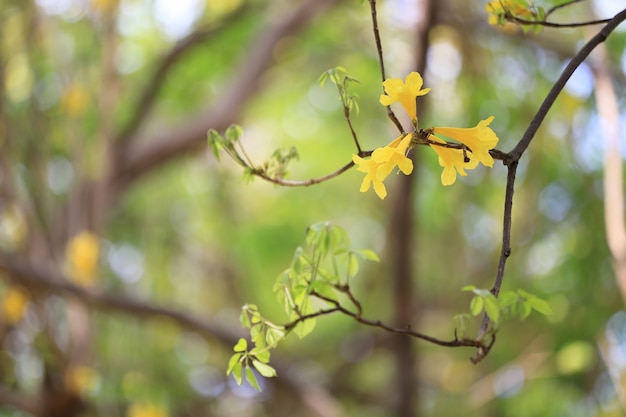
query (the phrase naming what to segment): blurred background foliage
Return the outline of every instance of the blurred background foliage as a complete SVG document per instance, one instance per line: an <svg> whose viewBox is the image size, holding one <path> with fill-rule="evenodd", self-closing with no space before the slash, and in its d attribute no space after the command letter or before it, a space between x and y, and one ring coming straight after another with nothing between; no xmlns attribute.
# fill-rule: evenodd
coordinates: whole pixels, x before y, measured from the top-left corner
<svg viewBox="0 0 626 417"><path fill-rule="evenodd" d="M327 220L346 228L354 248L371 248L381 255L381 264L366 263L352 284L368 318L389 320L395 306L390 286L389 222L392 202L358 190L362 175L353 169L333 180L310 187L281 188L258 179L245 184L240 167L226 158L217 163L202 138L130 179L113 175L122 160L152 146L153 136L176 141L208 108L229 110L238 75L256 57L252 45L305 2L237 0L4 0L0 8L1 51L0 56L0 246L3 250L0 373L0 416L348 416L392 416L397 393L391 336L340 317L321 317L314 332L302 341L292 335L272 354L279 378L263 381L261 394L224 375L234 341L243 334L238 319L241 305L252 302L276 322L287 321L271 290L275 278L286 268L308 225ZM626 392L626 319L607 247L603 213L603 140L594 99L594 81L590 65L582 64L568 84L520 164L515 197L512 250L503 289L525 289L549 301L555 314L504 324L491 354L477 366L470 363L471 349L451 350L414 341L415 375L415 416L624 416ZM357 78L360 113L352 119L365 150L387 144L396 135L379 101L381 82L367 1L324 1L305 13L304 19L273 42L270 64L254 78L258 85L232 117L244 130L243 145L259 165L277 148L296 145L301 159L290 166L290 178L303 179L324 175L346 164L355 150L333 85L318 86L318 76L339 64ZM423 99L420 126L471 126L492 114L503 152L513 148L562 68L594 29L546 29L539 35L522 34L518 27L489 27L483 1L446 0L437 7L436 21L429 33L425 85L433 90ZM453 338L453 315L467 312L470 295L459 290L469 284L489 289L495 275L500 246L505 170L498 161L493 169L478 168L449 188L440 185L440 169L432 151L418 148L415 191L414 327L442 339ZM402 78L415 68L415 25L425 18L422 1L379 0L379 15L388 76ZM623 24L606 42L608 61L623 114L626 82L626 35ZM559 22L611 17L626 7L624 1L583 1L557 13ZM147 87L157 93L147 115L115 159L116 139L142 107L138 99ZM52 284L44 287L13 274L6 259L18 259L49 273ZM156 87L149 84L168 52L196 33L205 33L173 60ZM85 279L78 279L68 264L66 248L82 232L88 236L79 250ZM60 270L84 292L74 293L54 284ZM212 325L204 330L169 312L178 311ZM144 306L139 308L98 298L103 294ZM113 176L102 202L96 190ZM393 196L395 178L391 175L386 184Z"/></svg>

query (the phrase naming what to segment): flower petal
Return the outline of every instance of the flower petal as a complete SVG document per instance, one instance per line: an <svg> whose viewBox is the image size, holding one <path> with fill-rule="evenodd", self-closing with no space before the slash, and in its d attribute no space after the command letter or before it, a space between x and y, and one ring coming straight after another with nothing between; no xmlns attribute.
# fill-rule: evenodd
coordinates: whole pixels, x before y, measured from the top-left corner
<svg viewBox="0 0 626 417"><path fill-rule="evenodd" d="M492 167L494 162L493 157L489 154L489 150L493 149L497 144L499 139L493 130L487 126L494 120L494 115L479 122L477 126L472 128L461 128L439 127L433 128L434 133L446 136L462 143L466 145L477 159L486 166Z"/></svg>
<svg viewBox="0 0 626 417"><path fill-rule="evenodd" d="M381 95L379 99L379 101L382 105L387 106L388 106L396 102L397 101L396 99L386 95Z"/></svg>
<svg viewBox="0 0 626 417"><path fill-rule="evenodd" d="M384 200L387 194L386 188L382 182L374 182L374 190L379 198L382 200Z"/></svg>

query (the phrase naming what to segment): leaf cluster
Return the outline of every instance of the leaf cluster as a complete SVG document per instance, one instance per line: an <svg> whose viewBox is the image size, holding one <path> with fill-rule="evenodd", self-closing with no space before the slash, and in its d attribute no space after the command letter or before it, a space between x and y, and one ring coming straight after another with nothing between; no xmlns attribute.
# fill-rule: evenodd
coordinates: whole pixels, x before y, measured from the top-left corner
<svg viewBox="0 0 626 417"><path fill-rule="evenodd" d="M231 125L222 135L214 129L208 130L208 143L211 150L217 161L220 162L220 151L224 151L238 164L244 168L244 172L243 176L249 181L256 175L277 179L281 179L288 175L288 166L291 161L300 159L296 146L292 146L287 149L278 149L274 151L270 158L259 167L254 164L245 151L240 141L243 134L243 129L237 125Z"/></svg>
<svg viewBox="0 0 626 417"><path fill-rule="evenodd" d="M270 350L274 348L292 331L301 338L312 332L316 325L316 317L342 310L340 298L342 294L350 300L360 314L361 307L350 291L349 282L359 271L359 260L379 261L378 256L371 250L352 250L346 230L327 221L307 227L305 245L296 249L290 266L278 276L273 289L290 321L283 325L277 325L261 315L256 305L247 304L242 307L240 320L243 327L250 329L250 340L255 347L248 349L248 342L241 338L234 349L235 353L230 360L227 374L232 374L240 385L244 377L251 385L258 389L258 384L254 375L253 368L262 376L271 377L276 375L276 371L269 364Z"/></svg>
<svg viewBox="0 0 626 417"><path fill-rule="evenodd" d="M359 80L349 75L348 71L343 66L338 66L324 72L319 79L319 83L322 88L329 79L336 87L339 94L339 98L342 103L344 109L344 113L347 117L353 108L354 108L358 115L359 109L357 99L360 97L355 93L348 92L350 83L360 83Z"/></svg>
<svg viewBox="0 0 626 417"><path fill-rule="evenodd" d="M480 289L472 285L469 285L462 288L462 290L472 292L474 295L470 301L470 314L463 314L455 316L457 330L461 335L465 334L471 316L475 317L483 313L489 317L491 327L488 332L495 333L503 321L508 318L524 320L530 315L533 310L546 316L552 314L552 310L549 304L544 300L535 295L523 290L519 289L515 291L502 291L497 298L491 291L484 289Z"/></svg>

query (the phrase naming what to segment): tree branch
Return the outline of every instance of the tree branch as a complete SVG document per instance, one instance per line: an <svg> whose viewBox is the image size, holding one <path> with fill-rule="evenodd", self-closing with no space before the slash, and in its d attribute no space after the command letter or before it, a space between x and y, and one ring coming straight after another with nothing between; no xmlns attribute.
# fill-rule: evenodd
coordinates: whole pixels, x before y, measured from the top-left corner
<svg viewBox="0 0 626 417"><path fill-rule="evenodd" d="M114 295L92 289L87 289L74 285L62 276L52 271L48 268L37 267L18 260L6 253L0 253L0 272L6 275L10 279L36 290L58 293L77 298L90 305L95 307L152 319L165 318L172 320L180 326L212 338L231 346L243 335L232 331L206 319L201 319L180 311L153 305L124 296ZM312 412L312 415L319 417L339 417L344 415L340 405L328 392L321 387L302 382L297 376L297 372L293 372L293 364L279 360L274 362L276 368L284 377L276 382L288 391L295 393ZM41 399L37 397L26 397L21 394L7 391L0 387L0 404L5 404L13 406L21 410L36 414L39 410L38 405ZM314 390L318 402L310 401L310 390Z"/></svg>
<svg viewBox="0 0 626 417"><path fill-rule="evenodd" d="M382 43L381 41L378 24L376 6L376 0L369 0L370 7L372 20L372 24L373 30L380 66L382 81L383 83L386 79L386 76L384 63ZM402 125L395 115L393 111L390 106L386 106L388 116L394 124L400 133L402 133L403 129ZM384 88L383 91L384 94Z"/></svg>
<svg viewBox="0 0 626 417"><path fill-rule="evenodd" d="M243 58L240 71L234 75L229 86L225 88L214 105L207 110L189 119L177 128L146 137L128 138L132 143L120 158L122 163L111 179L120 190L137 178L149 172L155 168L181 155L196 150L205 144L207 132L210 128L220 131L224 130L238 118L245 105L258 89L261 76L273 63L274 49L281 39L301 29L318 14L341 0L306 0L270 27L264 28Z"/></svg>
<svg viewBox="0 0 626 417"><path fill-rule="evenodd" d="M243 5L234 12L229 15L215 27L205 27L199 28L176 43L167 54L162 57L155 71L140 95L131 117L125 126L121 129L114 142L121 143L125 143L136 136L134 136L146 119L152 109L158 94L164 85L164 81L173 66L180 61L180 59L197 46L201 45L204 41L216 35L225 27L229 24L239 19L249 11L249 5Z"/></svg>
<svg viewBox="0 0 626 417"><path fill-rule="evenodd" d="M0 253L0 271L6 274L10 279L27 286L38 290L64 294L78 298L89 305L104 309L113 310L141 317L155 318L160 317L166 317L189 329L210 337L214 337L227 344L235 344L240 335L225 329L221 326L206 319L200 319L183 312L146 303L126 296L109 294L100 290L83 288L72 283L64 277L48 268L29 264L5 253Z"/></svg>
<svg viewBox="0 0 626 417"><path fill-rule="evenodd" d="M518 161L529 145L554 102L573 73L599 44L605 41L609 34L622 22L626 19L626 9L619 13L592 38L583 47L572 59L562 72L559 78L553 86L544 100L519 142L509 154L512 161Z"/></svg>

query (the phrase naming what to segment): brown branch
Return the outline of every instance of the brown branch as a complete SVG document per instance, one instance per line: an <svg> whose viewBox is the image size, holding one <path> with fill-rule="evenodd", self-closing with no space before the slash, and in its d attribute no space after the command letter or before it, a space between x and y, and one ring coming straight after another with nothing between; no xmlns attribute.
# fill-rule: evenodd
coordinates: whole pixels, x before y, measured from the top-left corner
<svg viewBox="0 0 626 417"><path fill-rule="evenodd" d="M120 143L124 143L135 137L135 135L151 111L155 103L156 99L164 84L164 81L172 68L179 62L181 58L208 39L216 36L226 27L231 23L239 19L249 11L249 5L243 5L220 22L218 26L212 27L203 27L196 30L177 42L161 59L157 66L157 68L143 90L134 108L132 116L116 137L115 142Z"/></svg>
<svg viewBox="0 0 626 417"><path fill-rule="evenodd" d="M124 188L131 182L167 162L184 154L197 150L205 144L207 131L212 128L219 131L224 130L237 120L245 105L258 89L261 76L273 63L273 51L280 40L305 27L307 23L324 10L341 0L305 0L270 27L265 27L249 48L243 59L240 70L234 74L229 86L225 88L214 105L207 110L188 119L180 127L143 137L129 138L132 143L122 157L122 163L111 179L119 189Z"/></svg>
<svg viewBox="0 0 626 417"><path fill-rule="evenodd" d="M487 349L489 345L485 345L481 340L475 339L459 339L455 336L453 340L443 340L415 331L409 326L402 328L396 327L386 324L380 320L372 320L361 317L361 311L353 312L344 307L337 301L322 295L314 291L312 295L333 305L334 307L329 309L321 310L311 314L302 316L283 326L287 329L291 329L301 322L319 316L339 312L354 319L357 322L372 327L379 328L391 333L413 337L437 345L447 347L476 347L480 349Z"/></svg>
<svg viewBox="0 0 626 417"><path fill-rule="evenodd" d="M37 267L15 259L7 253L0 253L0 273L5 274L8 278L16 281L35 290L58 293L79 299L89 305L94 307L151 319L164 318L170 319L180 326L217 340L232 347L242 335L210 321L206 317L202 319L183 312L150 304L124 296L114 295L93 289L88 289L74 285L62 276L46 268ZM305 383L293 373L294 364L278 360L274 366L284 376L276 382L288 391L295 393L312 412L312 415L319 417L338 417L344 415L340 405L328 392L321 387ZM36 415L39 410L38 405L43 400L38 397L27 397L20 394L7 391L0 387L0 404L7 404ZM315 390L316 396L321 403L310 402L310 390Z"/></svg>
<svg viewBox="0 0 626 417"><path fill-rule="evenodd" d="M575 55L562 72L559 78L548 93L523 136L513 150L509 153L511 160L518 161L529 145L550 109L558 96L573 73L599 44L605 41L611 32L622 22L626 19L626 9L619 13L592 38L583 46L579 52Z"/></svg>
<svg viewBox="0 0 626 417"><path fill-rule="evenodd" d="M557 28L572 28L588 26L607 23L613 19L603 19L590 21L569 23L559 23L549 22L544 20L540 21L534 21L528 20L513 16L507 16L509 21L523 25L538 25L546 27Z"/></svg>
<svg viewBox="0 0 626 417"><path fill-rule="evenodd" d="M300 186L309 186L321 183L336 177L350 169L355 164L351 161L339 169L333 172L323 176L309 179L307 180L288 180L280 178L275 178L268 175L263 170L253 170L252 174L272 183L283 186L297 187ZM371 154L371 150L370 152L361 152L361 154L367 155Z"/></svg>
<svg viewBox="0 0 626 417"><path fill-rule="evenodd" d="M369 0L370 5L373 29L374 36L381 70L382 82L386 81L386 76L384 64L383 51L379 30L377 18L376 4L376 0ZM388 116L394 124L400 133L402 133L403 129L402 125L395 115L390 106L386 106ZM384 88L383 91L384 94Z"/></svg>
<svg viewBox="0 0 626 417"><path fill-rule="evenodd" d="M70 282L66 278L50 269L27 263L5 253L0 253L0 271L6 274L9 278L26 286L42 291L65 294L76 298L91 306L120 312L140 317L153 318L163 317L171 319L181 326L210 337L216 338L227 344L235 344L239 335L224 328L206 319L200 319L184 312L179 311L146 303L129 297L115 294L110 294L97 289L90 289L78 286Z"/></svg>
<svg viewBox="0 0 626 417"><path fill-rule="evenodd" d="M9 390L2 386L0 386L0 404L9 406L29 413L33 415L37 415L40 411L39 403L39 399L20 393Z"/></svg>
<svg viewBox="0 0 626 417"><path fill-rule="evenodd" d="M571 0L564 3L557 5L554 6L547 10L545 16L546 18L551 14L560 9L571 5L585 0Z"/></svg>
<svg viewBox="0 0 626 417"><path fill-rule="evenodd" d="M626 20L626 9L619 13L577 53L563 71L560 76L547 95L519 142L504 160L504 164L508 166L507 182L505 196L505 203L503 219L503 233L500 257L495 281L491 291L495 296L499 294L503 281L506 262L511 252L511 232L513 196L517 165L519 160L529 145L552 105L575 70L599 44L603 42L608 36L622 21ZM486 333L489 325L489 317L485 315L479 329L477 339L481 339ZM477 356L472 359L478 361L487 354Z"/></svg>

